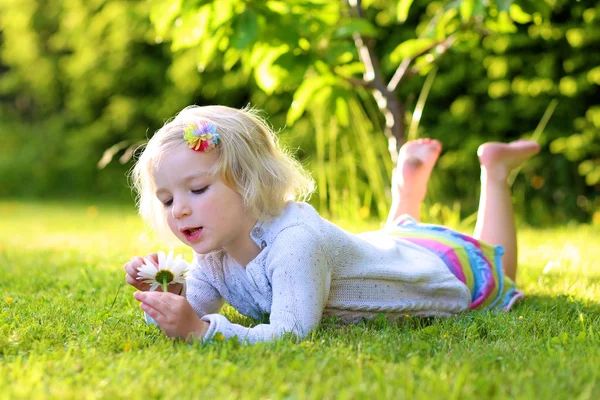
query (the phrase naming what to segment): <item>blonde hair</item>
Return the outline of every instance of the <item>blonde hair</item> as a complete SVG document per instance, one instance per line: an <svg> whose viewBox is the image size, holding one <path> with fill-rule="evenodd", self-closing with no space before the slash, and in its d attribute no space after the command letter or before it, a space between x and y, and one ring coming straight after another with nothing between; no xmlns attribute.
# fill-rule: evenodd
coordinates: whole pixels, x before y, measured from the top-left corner
<svg viewBox="0 0 600 400"><path fill-rule="evenodd" d="M219 135L219 143L212 151L217 151L217 159L210 172L221 177L225 183L242 196L246 211L257 218L263 219L279 215L289 200L307 200L314 189L314 181L300 163L292 157L290 153L281 147L274 132L257 111L249 107L238 109L222 106L190 106L185 108L174 118L157 131L147 144L132 171L133 186L137 193L137 203L140 215L151 226L160 231L167 227L161 202L156 198L153 172L163 152L178 145L186 143L183 138L185 128L189 122L201 120L214 124Z"/></svg>

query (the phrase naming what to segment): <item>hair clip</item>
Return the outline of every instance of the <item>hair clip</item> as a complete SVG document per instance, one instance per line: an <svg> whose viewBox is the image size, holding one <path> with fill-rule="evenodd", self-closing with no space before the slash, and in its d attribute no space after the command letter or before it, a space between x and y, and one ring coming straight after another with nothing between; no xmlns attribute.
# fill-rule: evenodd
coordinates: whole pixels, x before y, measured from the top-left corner
<svg viewBox="0 0 600 400"><path fill-rule="evenodd" d="M190 148L196 151L203 152L212 149L218 144L219 136L216 132L216 127L212 123L205 121L201 121L197 122L190 122L184 129L184 139Z"/></svg>

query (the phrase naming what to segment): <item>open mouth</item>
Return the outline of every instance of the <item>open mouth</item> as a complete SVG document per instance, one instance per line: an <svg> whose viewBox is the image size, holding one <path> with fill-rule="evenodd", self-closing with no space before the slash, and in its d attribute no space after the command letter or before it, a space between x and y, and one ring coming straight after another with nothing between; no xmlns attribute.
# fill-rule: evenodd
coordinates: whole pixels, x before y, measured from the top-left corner
<svg viewBox="0 0 600 400"><path fill-rule="evenodd" d="M197 227L195 228L190 228L182 229L181 231L184 235L188 241L192 241L197 240L200 236L203 229L203 227Z"/></svg>

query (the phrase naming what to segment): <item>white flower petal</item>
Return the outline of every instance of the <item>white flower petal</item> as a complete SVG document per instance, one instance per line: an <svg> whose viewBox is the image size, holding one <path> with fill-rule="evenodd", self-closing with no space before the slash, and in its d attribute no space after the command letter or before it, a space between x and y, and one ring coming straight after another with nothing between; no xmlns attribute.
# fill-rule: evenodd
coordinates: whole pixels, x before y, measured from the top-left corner
<svg viewBox="0 0 600 400"><path fill-rule="evenodd" d="M182 275L188 268L188 266L186 262L182 260L179 263L172 265L171 269L170 269L172 273L176 276Z"/></svg>
<svg viewBox="0 0 600 400"><path fill-rule="evenodd" d="M143 264L142 266L138 268L138 277L140 277L148 279L153 279L155 276L157 272L157 268L153 265Z"/></svg>
<svg viewBox="0 0 600 400"><path fill-rule="evenodd" d="M189 269L189 264L185 261L181 255L174 256L173 251L170 251L167 256L164 252L160 251L158 253L158 266L148 263L149 264L144 263L138 270L138 279L144 279L143 282L151 285L150 290L156 290L163 282L156 282L156 276L159 271L168 270L173 274L173 280L168 284L185 283L185 275Z"/></svg>
<svg viewBox="0 0 600 400"><path fill-rule="evenodd" d="M158 254L158 269L162 269L160 267L165 264L167 260L166 261L166 256L164 252L163 251L159 251Z"/></svg>

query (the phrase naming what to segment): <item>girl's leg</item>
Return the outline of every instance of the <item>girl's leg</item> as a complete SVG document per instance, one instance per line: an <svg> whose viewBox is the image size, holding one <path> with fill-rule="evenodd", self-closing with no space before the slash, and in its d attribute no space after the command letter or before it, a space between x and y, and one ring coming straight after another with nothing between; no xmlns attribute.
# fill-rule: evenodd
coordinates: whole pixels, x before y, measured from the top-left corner
<svg viewBox="0 0 600 400"><path fill-rule="evenodd" d="M426 194L429 177L442 149L442 145L439 141L430 139L418 139L404 144L400 150L397 165L393 172L392 179L392 204L387 222L389 224L402 214L408 214L418 221L420 218L420 209Z"/></svg>
<svg viewBox="0 0 600 400"><path fill-rule="evenodd" d="M511 171L519 166L530 157L539 152L540 148L536 142L527 140L519 140L508 144L504 143L489 142L480 146L477 153L481 164L481 193L477 221L474 234L476 238L495 245L504 246L503 266L505 274L514 281L516 277L517 265L517 250L516 231L512 206L511 191L506 179Z"/></svg>

